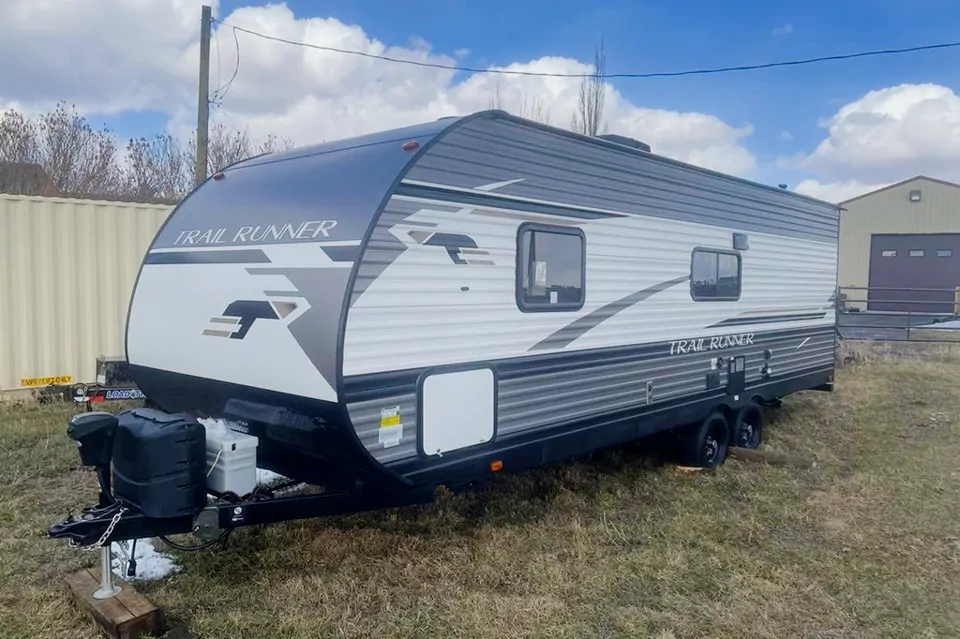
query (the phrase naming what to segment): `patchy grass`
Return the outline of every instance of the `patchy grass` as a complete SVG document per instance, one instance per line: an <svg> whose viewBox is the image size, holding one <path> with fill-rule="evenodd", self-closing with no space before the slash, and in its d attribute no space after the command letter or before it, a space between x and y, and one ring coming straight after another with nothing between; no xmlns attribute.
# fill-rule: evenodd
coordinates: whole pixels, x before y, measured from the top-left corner
<svg viewBox="0 0 960 639"><path fill-rule="evenodd" d="M716 474L683 475L644 456L642 444L611 450L585 460L515 476L504 475L484 492L442 498L433 506L237 530L226 549L201 553L174 553L184 569L163 581L138 585L138 589L164 609L170 621L198 637L584 637L745 637L778 638L956 637L960 632L960 523L960 354L941 345L933 356L861 354L839 372L835 394L803 393L787 398L784 408L768 412L767 448L816 459L817 467L805 471L731 460ZM96 627L70 605L60 585L61 575L97 560L94 553L78 553L43 536L50 523L96 497L93 473L79 468L76 451L65 437L65 421L73 407L0 408L0 637L98 637Z"/></svg>

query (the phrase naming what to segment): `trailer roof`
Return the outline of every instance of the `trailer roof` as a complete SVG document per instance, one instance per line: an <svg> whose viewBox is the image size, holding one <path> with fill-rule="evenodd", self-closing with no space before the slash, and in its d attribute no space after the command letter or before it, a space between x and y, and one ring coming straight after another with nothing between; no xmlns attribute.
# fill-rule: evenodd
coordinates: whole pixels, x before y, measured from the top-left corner
<svg viewBox="0 0 960 639"><path fill-rule="evenodd" d="M660 162L743 184L785 196L839 209L839 204L725 173L667 157L656 153L621 144L598 137L593 137L558 127L519 117L502 110L492 109L461 116L449 116L430 122L399 128L380 131L364 135L310 145L288 151L257 156L234 164L225 170L241 169L269 163L286 161L353 148L393 141L401 142L430 136L435 142L450 131L471 120L478 118L491 118L508 120L587 143L652 158Z"/></svg>

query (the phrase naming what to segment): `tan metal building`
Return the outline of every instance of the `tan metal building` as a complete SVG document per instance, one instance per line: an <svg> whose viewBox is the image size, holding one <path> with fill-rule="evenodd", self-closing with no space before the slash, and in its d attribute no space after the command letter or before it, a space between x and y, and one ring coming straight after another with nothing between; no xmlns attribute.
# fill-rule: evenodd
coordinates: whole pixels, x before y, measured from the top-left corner
<svg viewBox="0 0 960 639"><path fill-rule="evenodd" d="M128 300L143 256L155 234L172 209L170 205L153 205L0 194L0 383L0 391L30 388L55 383L94 382L96 359L101 356L124 356L124 335Z"/></svg>
<svg viewBox="0 0 960 639"><path fill-rule="evenodd" d="M954 311L955 289L960 286L960 185L924 176L917 176L841 203L838 275L838 283L849 307L865 310L931 313L950 313ZM870 288L863 291L845 287Z"/></svg>

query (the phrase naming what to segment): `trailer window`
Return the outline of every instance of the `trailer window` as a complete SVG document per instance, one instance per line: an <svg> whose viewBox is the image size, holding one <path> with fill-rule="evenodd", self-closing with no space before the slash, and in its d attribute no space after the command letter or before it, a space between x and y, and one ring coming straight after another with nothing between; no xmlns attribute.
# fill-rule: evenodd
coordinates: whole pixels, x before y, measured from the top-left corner
<svg viewBox="0 0 960 639"><path fill-rule="evenodd" d="M731 252L698 248L693 251L691 266L691 297L696 301L729 301L739 299L741 292L741 259L739 254Z"/></svg>
<svg viewBox="0 0 960 639"><path fill-rule="evenodd" d="M519 228L517 259L518 263L517 302L522 311L545 311L576 310L583 306L585 294L585 241L583 233L579 229L561 228L535 224L524 224Z"/></svg>

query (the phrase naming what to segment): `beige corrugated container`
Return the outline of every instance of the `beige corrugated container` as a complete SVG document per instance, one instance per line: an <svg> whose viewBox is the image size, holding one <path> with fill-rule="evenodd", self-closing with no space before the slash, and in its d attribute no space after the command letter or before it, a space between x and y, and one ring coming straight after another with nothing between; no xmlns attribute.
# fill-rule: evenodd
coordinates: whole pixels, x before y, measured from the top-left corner
<svg viewBox="0 0 960 639"><path fill-rule="evenodd" d="M124 356L124 332L129 298L145 251L173 206L5 195L0 194L0 373L0 391L28 388L55 380L64 383L95 382L96 359L101 356Z"/></svg>
<svg viewBox="0 0 960 639"><path fill-rule="evenodd" d="M843 208L840 219L838 262L838 287L868 287L870 272L871 238L873 234L920 234L960 232L960 188L955 184L923 176L918 176L840 203ZM848 306L865 309L866 291L848 291ZM915 189L922 189L921 202L909 203L908 193Z"/></svg>

